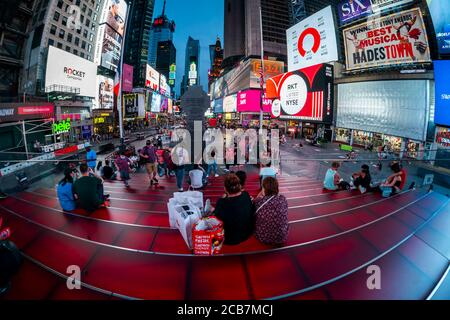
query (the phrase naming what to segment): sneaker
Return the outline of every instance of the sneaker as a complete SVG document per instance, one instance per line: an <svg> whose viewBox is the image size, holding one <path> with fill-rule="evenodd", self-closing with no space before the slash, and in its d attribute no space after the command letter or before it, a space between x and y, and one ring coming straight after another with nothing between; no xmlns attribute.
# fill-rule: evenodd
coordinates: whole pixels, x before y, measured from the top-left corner
<svg viewBox="0 0 450 320"><path fill-rule="evenodd" d="M153 178L154 183L157 184L158 184L159 181L157 180L159 179Z"/></svg>
<svg viewBox="0 0 450 320"><path fill-rule="evenodd" d="M178 190L179 192L183 192L185 190L183 188L179 188Z"/></svg>
<svg viewBox="0 0 450 320"><path fill-rule="evenodd" d="M219 175L217 174L215 174L215 177L219 177Z"/></svg>
<svg viewBox="0 0 450 320"><path fill-rule="evenodd" d="M0 192L0 199L5 199L9 196L5 194L6 193Z"/></svg>
<svg viewBox="0 0 450 320"><path fill-rule="evenodd" d="M109 199L110 197L110 195L109 194L105 194L104 197L105 199Z"/></svg>
<svg viewBox="0 0 450 320"><path fill-rule="evenodd" d="M361 193L362 194L366 193L367 190L365 190L367 189L361 186L359 186L359 189Z"/></svg>

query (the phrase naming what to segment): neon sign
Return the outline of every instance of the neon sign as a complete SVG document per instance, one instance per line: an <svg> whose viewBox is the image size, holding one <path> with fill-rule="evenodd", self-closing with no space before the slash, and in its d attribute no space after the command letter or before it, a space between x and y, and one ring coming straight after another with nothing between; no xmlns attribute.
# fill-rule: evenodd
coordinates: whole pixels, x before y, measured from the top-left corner
<svg viewBox="0 0 450 320"><path fill-rule="evenodd" d="M70 118L66 118L68 119L53 124L52 129L53 133L56 134L66 133L70 131L71 127L71 122Z"/></svg>

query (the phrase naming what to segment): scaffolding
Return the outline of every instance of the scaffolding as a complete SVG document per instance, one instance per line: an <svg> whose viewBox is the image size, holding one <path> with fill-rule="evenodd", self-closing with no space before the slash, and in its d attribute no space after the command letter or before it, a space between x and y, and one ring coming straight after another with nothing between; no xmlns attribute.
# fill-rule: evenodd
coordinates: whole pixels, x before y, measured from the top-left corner
<svg viewBox="0 0 450 320"><path fill-rule="evenodd" d="M30 155L33 156L37 152L30 152L28 136L32 134L43 133L50 133L45 135L46 143L48 142L57 143L57 139L56 135L53 131L53 126L56 121L52 118L47 119L31 120L23 120L14 122L4 123L0 124L0 128L8 127L12 127L20 132L22 137L15 147L5 149L0 151L1 154L11 154L11 150L23 148L25 152L25 159L10 159L13 160L30 160Z"/></svg>

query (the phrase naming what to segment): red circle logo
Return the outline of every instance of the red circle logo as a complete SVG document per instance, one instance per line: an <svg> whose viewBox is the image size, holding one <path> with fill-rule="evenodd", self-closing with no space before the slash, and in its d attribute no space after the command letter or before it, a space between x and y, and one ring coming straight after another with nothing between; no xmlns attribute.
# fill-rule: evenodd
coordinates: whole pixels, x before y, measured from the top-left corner
<svg viewBox="0 0 450 320"><path fill-rule="evenodd" d="M298 50L301 56L304 57L307 53L303 47L303 42L307 35L312 35L314 39L314 43L312 49L310 50L314 53L316 53L317 52L320 46L321 41L321 37L319 32L317 29L313 28L306 28L302 33L299 38L298 45Z"/></svg>

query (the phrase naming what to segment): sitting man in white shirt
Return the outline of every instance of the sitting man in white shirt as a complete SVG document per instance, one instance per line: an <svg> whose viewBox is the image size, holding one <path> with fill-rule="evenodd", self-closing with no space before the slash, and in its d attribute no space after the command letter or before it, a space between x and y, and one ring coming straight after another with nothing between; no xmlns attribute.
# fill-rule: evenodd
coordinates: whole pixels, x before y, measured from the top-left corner
<svg viewBox="0 0 450 320"><path fill-rule="evenodd" d="M199 165L195 164L193 169L189 172L190 184L191 188L195 190L198 190L203 188L205 184L204 182L204 178L206 174L204 169Z"/></svg>

